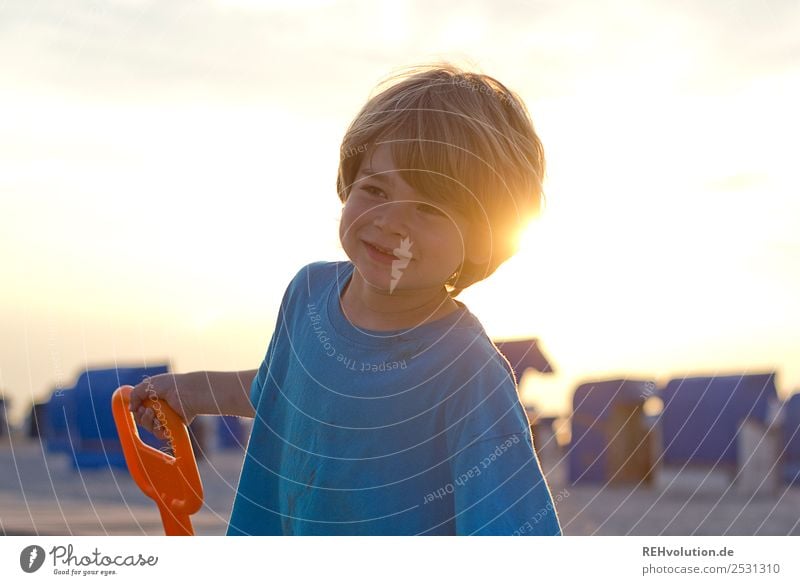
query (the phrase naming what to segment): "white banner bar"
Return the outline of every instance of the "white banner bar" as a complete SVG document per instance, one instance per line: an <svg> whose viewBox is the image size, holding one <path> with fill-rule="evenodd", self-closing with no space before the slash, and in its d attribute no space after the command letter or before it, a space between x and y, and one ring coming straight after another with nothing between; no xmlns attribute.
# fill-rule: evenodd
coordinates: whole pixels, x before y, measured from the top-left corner
<svg viewBox="0 0 800 585"><path fill-rule="evenodd" d="M451 583L536 583L573 581L627 583L667 582L800 583L796 537L551 537L529 538L505 537L417 537L252 537L242 538L208 537L30 537L0 537L0 583L80 582L125 584L160 583L224 583L256 577L259 582L274 583L366 584Z"/></svg>

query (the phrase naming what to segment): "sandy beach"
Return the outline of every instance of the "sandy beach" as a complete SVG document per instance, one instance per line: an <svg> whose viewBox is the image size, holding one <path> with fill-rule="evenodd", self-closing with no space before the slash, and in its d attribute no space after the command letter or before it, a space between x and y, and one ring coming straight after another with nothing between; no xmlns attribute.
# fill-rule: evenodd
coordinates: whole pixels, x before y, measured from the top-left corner
<svg viewBox="0 0 800 585"><path fill-rule="evenodd" d="M748 495L731 488L727 475L715 471L693 470L679 474L663 472L653 487L633 486L566 485L554 471L548 478L564 533L572 535L800 535L800 487L782 487L767 494ZM0 479L0 535L162 535L163 530L157 507L138 488L124 469L74 471L66 454L47 454L38 440L5 438L0 443L0 465L4 471ZM199 464L205 494L204 507L191 518L197 535L223 535L231 508L243 456L242 451L217 451Z"/></svg>

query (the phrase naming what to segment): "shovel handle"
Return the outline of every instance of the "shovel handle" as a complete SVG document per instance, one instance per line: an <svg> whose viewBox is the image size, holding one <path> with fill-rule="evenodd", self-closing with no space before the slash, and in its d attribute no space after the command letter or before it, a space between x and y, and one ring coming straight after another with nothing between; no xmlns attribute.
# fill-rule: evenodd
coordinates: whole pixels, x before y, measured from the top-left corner
<svg viewBox="0 0 800 585"><path fill-rule="evenodd" d="M201 509L203 498L203 490L187 427L177 413L162 400L149 398L144 401L144 407L153 409L169 441L174 457L142 442L132 413L129 409L132 386L121 386L112 395L112 411L128 469L140 489L158 505L166 535L194 535L189 516Z"/></svg>

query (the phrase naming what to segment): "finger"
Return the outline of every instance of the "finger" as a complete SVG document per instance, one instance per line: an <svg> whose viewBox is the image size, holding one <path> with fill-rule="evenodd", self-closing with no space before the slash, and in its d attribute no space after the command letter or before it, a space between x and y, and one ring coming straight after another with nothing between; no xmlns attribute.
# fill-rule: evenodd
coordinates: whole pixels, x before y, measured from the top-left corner
<svg viewBox="0 0 800 585"><path fill-rule="evenodd" d="M138 384L134 387L129 396L130 410L133 412L137 411L147 397L148 393L148 388L151 388L149 381Z"/></svg>
<svg viewBox="0 0 800 585"><path fill-rule="evenodd" d="M132 412L135 424L139 426L143 426L142 417L144 411L143 407L140 407L135 411Z"/></svg>
<svg viewBox="0 0 800 585"><path fill-rule="evenodd" d="M139 410L141 418L141 426L151 433L154 432L154 414L152 409L143 407Z"/></svg>
<svg viewBox="0 0 800 585"><path fill-rule="evenodd" d="M166 431L157 416L153 419L153 433L159 440L166 441Z"/></svg>
<svg viewBox="0 0 800 585"><path fill-rule="evenodd" d="M152 409L147 409L150 414L151 431L159 440L167 440L166 430L163 418L163 414Z"/></svg>

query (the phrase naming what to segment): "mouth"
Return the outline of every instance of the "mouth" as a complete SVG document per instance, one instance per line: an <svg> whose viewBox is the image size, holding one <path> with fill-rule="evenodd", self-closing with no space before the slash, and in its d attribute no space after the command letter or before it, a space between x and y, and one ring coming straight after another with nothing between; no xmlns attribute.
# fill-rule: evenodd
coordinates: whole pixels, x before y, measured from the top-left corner
<svg viewBox="0 0 800 585"><path fill-rule="evenodd" d="M382 253L389 255L394 255L392 251L389 249L372 243L367 241L364 241L364 243Z"/></svg>
<svg viewBox="0 0 800 585"><path fill-rule="evenodd" d="M393 258L397 258L397 257L392 250L372 243L365 240L362 240L364 244L382 254Z"/></svg>
<svg viewBox="0 0 800 585"><path fill-rule="evenodd" d="M402 247L392 249L378 245L366 240L360 240L378 258L384 260L398 260L410 262L416 258L413 255Z"/></svg>

